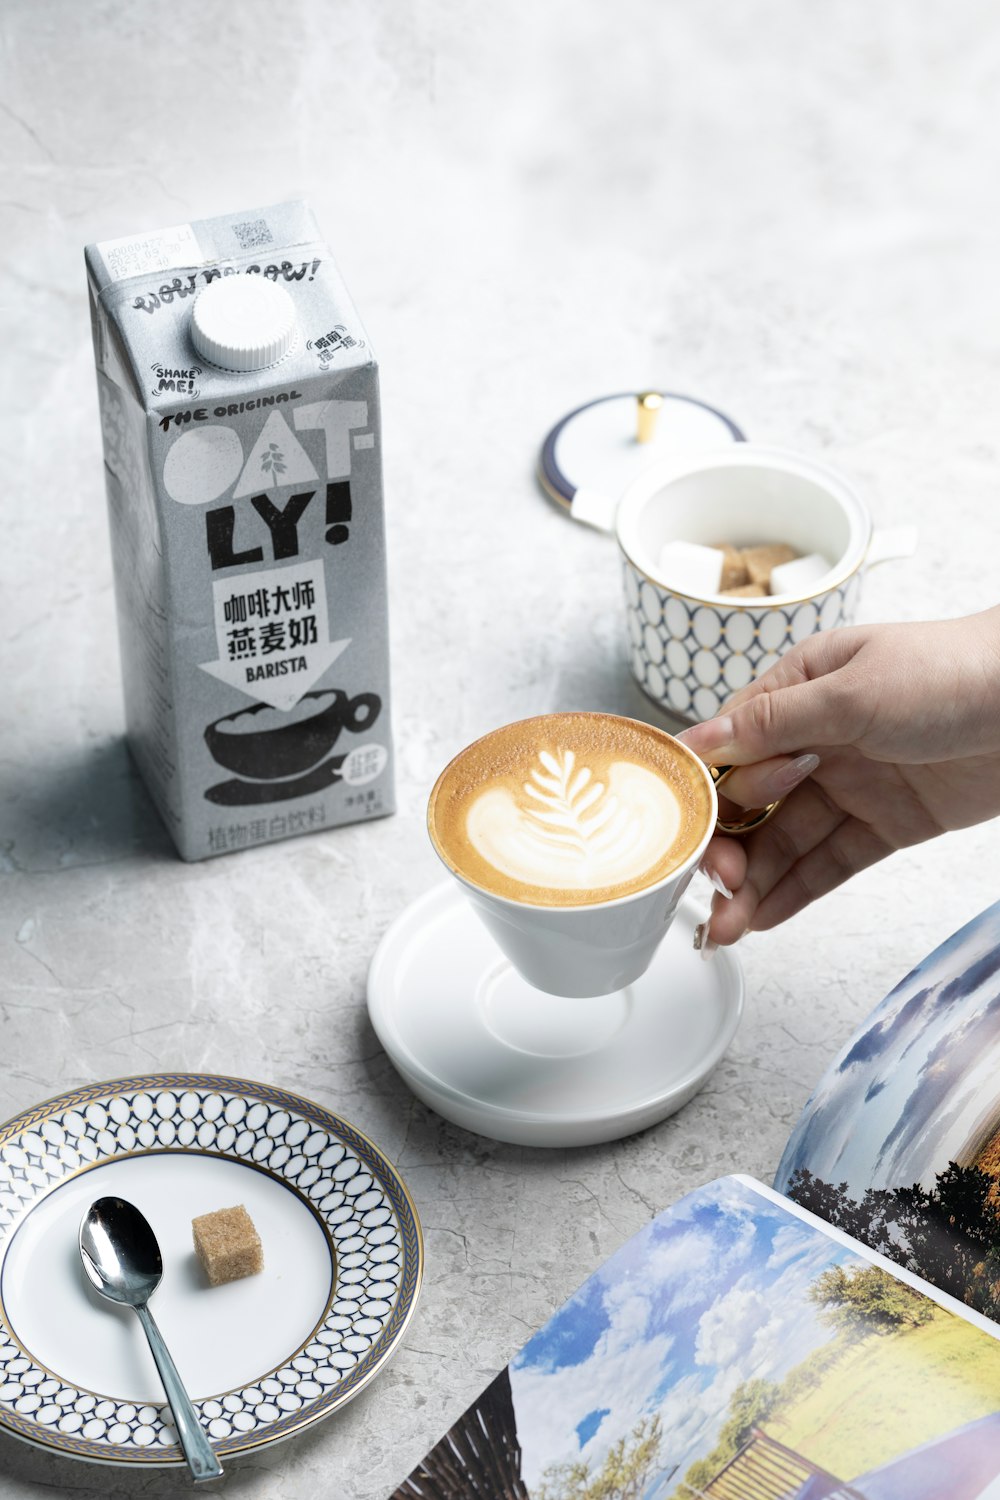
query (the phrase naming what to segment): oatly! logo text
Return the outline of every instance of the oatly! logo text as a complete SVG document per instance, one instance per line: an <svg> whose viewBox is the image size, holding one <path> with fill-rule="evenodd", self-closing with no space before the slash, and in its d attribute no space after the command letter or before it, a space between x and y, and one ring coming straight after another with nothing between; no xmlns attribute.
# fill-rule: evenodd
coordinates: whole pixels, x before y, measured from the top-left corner
<svg viewBox="0 0 1000 1500"><path fill-rule="evenodd" d="M248 454L233 428L206 420L183 430L166 453L162 480L171 498L183 505L201 505L228 497L230 502L211 506L205 513L205 541L212 571L253 566L269 558L277 563L300 556L299 523L323 484L320 468L326 468L324 538L333 547L349 540L352 509L350 477L352 433L368 424L368 403L331 400L292 408L294 431L281 410L268 414ZM318 435L309 440L321 461L319 469L297 433ZM373 447L374 434L358 433L353 442L358 447Z"/></svg>

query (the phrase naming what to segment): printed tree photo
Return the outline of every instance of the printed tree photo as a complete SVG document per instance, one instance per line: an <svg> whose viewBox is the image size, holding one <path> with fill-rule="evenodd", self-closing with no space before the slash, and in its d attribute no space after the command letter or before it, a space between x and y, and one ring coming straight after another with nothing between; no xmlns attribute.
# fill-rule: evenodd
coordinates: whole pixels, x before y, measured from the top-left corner
<svg viewBox="0 0 1000 1500"><path fill-rule="evenodd" d="M631 1240L547 1323L397 1492L397 1500L784 1500L979 1500L987 1484L1000 1483L1000 1343L816 1228L749 1183L727 1178L689 1196Z"/></svg>

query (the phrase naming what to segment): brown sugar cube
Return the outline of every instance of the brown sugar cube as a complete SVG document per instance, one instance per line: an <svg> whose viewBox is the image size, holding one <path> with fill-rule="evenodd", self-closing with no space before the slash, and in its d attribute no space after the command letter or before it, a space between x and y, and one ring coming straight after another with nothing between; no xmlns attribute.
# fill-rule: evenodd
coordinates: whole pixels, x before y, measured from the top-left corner
<svg viewBox="0 0 1000 1500"><path fill-rule="evenodd" d="M751 582L761 585L765 591L769 590L769 583L771 571L774 567L792 560L799 555L792 546L782 543L760 545L742 549L742 556Z"/></svg>
<svg viewBox="0 0 1000 1500"><path fill-rule="evenodd" d="M726 542L716 542L708 545L723 553L723 560L721 576L718 593L730 593L733 588L746 584L749 577L745 563L739 550L733 544Z"/></svg>
<svg viewBox="0 0 1000 1500"><path fill-rule="evenodd" d="M756 583L746 583L724 591L728 597L767 597L768 589Z"/></svg>
<svg viewBox="0 0 1000 1500"><path fill-rule="evenodd" d="M258 1273L263 1269L262 1245L259 1236L245 1207L238 1205L195 1217L192 1221L194 1246L199 1260L210 1284L215 1286Z"/></svg>

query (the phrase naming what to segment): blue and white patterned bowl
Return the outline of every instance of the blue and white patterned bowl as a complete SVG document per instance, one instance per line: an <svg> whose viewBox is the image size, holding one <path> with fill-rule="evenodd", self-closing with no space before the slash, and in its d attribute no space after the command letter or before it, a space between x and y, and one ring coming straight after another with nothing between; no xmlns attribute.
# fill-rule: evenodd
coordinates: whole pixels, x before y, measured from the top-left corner
<svg viewBox="0 0 1000 1500"><path fill-rule="evenodd" d="M626 558L623 567L631 669L640 688L658 704L692 720L704 720L717 714L729 696L760 676L777 662L782 653L814 632L851 623L855 616L862 580L861 568L841 585L797 603L775 605L762 600L759 605L737 605L736 601L700 601L674 592L654 582Z"/></svg>
<svg viewBox="0 0 1000 1500"><path fill-rule="evenodd" d="M853 623L866 571L877 562L912 553L916 539L911 527L875 533L869 512L848 481L828 467L781 449L746 443L691 460L674 461L648 469L626 491L616 513L615 528L622 556L631 670L641 689L662 707L694 721L714 716L729 696L765 673L786 651L815 632ZM738 546L785 541L802 554L820 552L833 564L820 589L801 595L742 600L717 594L698 597L672 589L655 576L662 545L677 539L708 544L729 541Z"/></svg>

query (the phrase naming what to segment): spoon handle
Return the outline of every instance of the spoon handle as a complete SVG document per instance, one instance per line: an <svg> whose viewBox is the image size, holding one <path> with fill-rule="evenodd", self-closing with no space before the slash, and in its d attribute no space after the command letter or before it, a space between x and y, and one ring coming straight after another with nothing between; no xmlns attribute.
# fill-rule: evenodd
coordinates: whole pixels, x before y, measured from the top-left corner
<svg viewBox="0 0 1000 1500"><path fill-rule="evenodd" d="M223 1475L223 1469L210 1443L147 1304L137 1304L135 1309L144 1330L175 1420L180 1443L194 1481L212 1480Z"/></svg>

